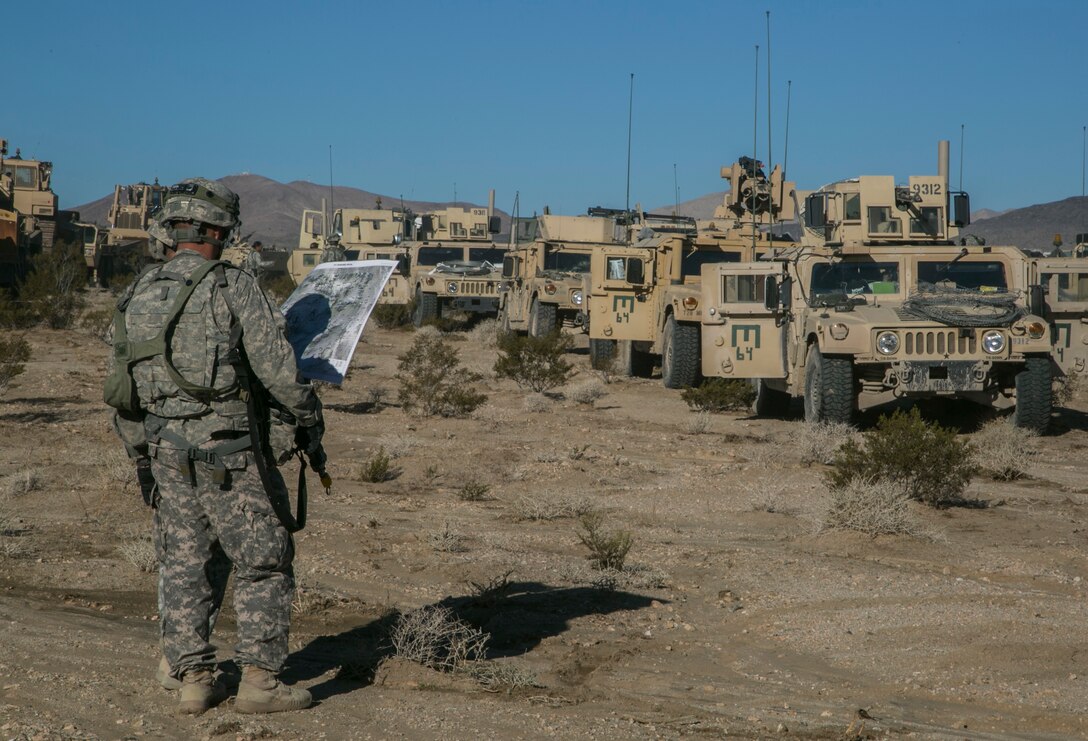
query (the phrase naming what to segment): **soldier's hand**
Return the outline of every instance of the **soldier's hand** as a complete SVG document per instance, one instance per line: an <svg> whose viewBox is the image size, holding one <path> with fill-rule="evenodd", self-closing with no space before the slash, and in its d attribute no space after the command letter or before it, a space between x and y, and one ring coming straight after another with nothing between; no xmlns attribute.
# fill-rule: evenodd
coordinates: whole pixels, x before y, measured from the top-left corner
<svg viewBox="0 0 1088 741"><path fill-rule="evenodd" d="M136 474L142 497L145 503L150 506L153 502L154 492L156 486L156 482L151 468L150 459L146 458L138 458L136 464Z"/></svg>
<svg viewBox="0 0 1088 741"><path fill-rule="evenodd" d="M299 448L309 456L313 456L320 450L324 431L324 424L320 423L310 426L301 426L296 429L295 441Z"/></svg>

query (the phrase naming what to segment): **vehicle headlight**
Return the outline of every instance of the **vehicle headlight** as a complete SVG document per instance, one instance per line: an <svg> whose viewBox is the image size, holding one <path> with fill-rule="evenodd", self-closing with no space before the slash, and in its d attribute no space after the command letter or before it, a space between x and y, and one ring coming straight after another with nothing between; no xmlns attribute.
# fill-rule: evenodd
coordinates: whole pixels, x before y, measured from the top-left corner
<svg viewBox="0 0 1088 741"><path fill-rule="evenodd" d="M446 289L448 293L453 294L457 294L458 287L455 282L447 282Z"/></svg>
<svg viewBox="0 0 1088 741"><path fill-rule="evenodd" d="M583 302L583 295L581 290L573 290L570 297L571 303L577 306L581 306Z"/></svg>
<svg viewBox="0 0 1088 741"><path fill-rule="evenodd" d="M899 350L900 342L898 335L893 332L883 332L876 338L876 346L879 353L886 355L890 355L895 353Z"/></svg>
<svg viewBox="0 0 1088 741"><path fill-rule="evenodd" d="M836 340L845 340L849 333L849 327L845 324L840 322L832 324L829 330L831 337Z"/></svg>
<svg viewBox="0 0 1088 741"><path fill-rule="evenodd" d="M982 344L984 351L990 354L996 354L1003 351L1006 343L1004 335L1000 331L992 330L985 333L982 338Z"/></svg>

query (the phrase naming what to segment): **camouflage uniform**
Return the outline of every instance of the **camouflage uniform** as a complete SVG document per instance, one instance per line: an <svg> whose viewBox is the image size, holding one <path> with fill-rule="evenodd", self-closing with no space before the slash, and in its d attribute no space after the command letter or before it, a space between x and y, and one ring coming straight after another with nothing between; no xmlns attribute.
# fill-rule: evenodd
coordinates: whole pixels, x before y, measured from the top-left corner
<svg viewBox="0 0 1088 741"><path fill-rule="evenodd" d="M243 263L243 267L256 277L260 279L264 271L265 264L261 252L252 248L245 257Z"/></svg>
<svg viewBox="0 0 1088 741"><path fill-rule="evenodd" d="M164 652L175 674L215 666L215 653L208 640L217 604L217 552L220 548L235 566L235 606L238 627L237 662L278 673L287 655L290 608L294 588L292 539L274 513L269 497L287 497L281 476L272 468L272 491L266 491L253 462L253 451L244 444L250 426L234 369L226 360L232 324L237 322L252 372L275 400L306 426L320 423L320 404L309 384L299 383L293 351L284 336L282 316L270 305L251 274L225 266L221 274L209 273L197 286L178 321L170 344L172 362L187 381L216 389L217 397L209 402L197 400L177 387L159 356L134 364L132 372L145 415L118 412L116 427L132 453L145 440L158 490L155 514L157 548L161 565L161 623ZM154 337L163 328L181 284L175 280L155 280L161 272L184 280L205 262L200 254L182 248L169 263L144 275L133 287L125 315L129 340L136 342Z"/></svg>

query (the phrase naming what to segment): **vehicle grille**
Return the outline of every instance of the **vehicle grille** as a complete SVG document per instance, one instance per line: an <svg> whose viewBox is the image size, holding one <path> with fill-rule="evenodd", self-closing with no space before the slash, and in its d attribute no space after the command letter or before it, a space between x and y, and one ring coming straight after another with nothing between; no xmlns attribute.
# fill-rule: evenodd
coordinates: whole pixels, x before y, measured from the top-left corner
<svg viewBox="0 0 1088 741"><path fill-rule="evenodd" d="M497 295L497 281L464 280L460 283L459 290L459 294L488 295L486 296Z"/></svg>
<svg viewBox="0 0 1088 741"><path fill-rule="evenodd" d="M978 350L977 334L973 333L967 336L960 336L959 330L929 330L907 331L902 333L903 354L909 356L954 355L975 355Z"/></svg>

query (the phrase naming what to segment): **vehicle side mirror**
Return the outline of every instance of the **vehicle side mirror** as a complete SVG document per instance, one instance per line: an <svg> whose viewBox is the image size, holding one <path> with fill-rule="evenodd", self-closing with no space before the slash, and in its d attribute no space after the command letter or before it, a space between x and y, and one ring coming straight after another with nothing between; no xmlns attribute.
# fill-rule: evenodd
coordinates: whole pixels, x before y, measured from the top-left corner
<svg viewBox="0 0 1088 741"><path fill-rule="evenodd" d="M494 234L498 234L501 230L501 218L498 216L492 216L489 220L488 225L488 229L489 233Z"/></svg>
<svg viewBox="0 0 1088 741"><path fill-rule="evenodd" d="M779 285L774 275L765 276L764 297L765 308L770 311L777 311L779 307L780 296Z"/></svg>
<svg viewBox="0 0 1088 741"><path fill-rule="evenodd" d="M644 264L642 260L638 258L627 258L627 275L626 279L628 284L636 284L640 285L644 283L645 279L644 270Z"/></svg>
<svg viewBox="0 0 1088 741"><path fill-rule="evenodd" d="M517 261L515 257L508 256L503 258L502 273L502 278L512 278L516 275L517 269Z"/></svg>
<svg viewBox="0 0 1088 741"><path fill-rule="evenodd" d="M807 227L815 229L820 229L826 226L825 197L823 194L812 194L806 198L805 205L805 223Z"/></svg>
<svg viewBox="0 0 1088 741"><path fill-rule="evenodd" d="M1036 316L1045 316L1045 299L1044 286L1039 284L1029 286L1029 311Z"/></svg>
<svg viewBox="0 0 1088 741"><path fill-rule="evenodd" d="M964 193L958 193L953 196L954 225L957 227L964 227L970 224L970 203L968 194Z"/></svg>
<svg viewBox="0 0 1088 741"><path fill-rule="evenodd" d="M793 279L790 277L785 277L781 282L779 290L780 292L779 303L781 307L789 308L792 304L792 289Z"/></svg>

